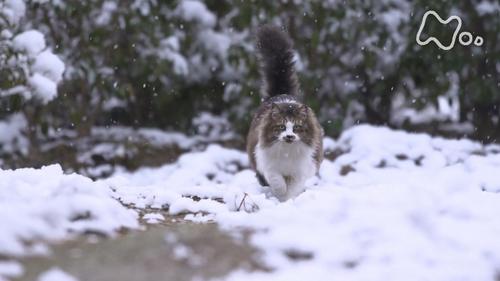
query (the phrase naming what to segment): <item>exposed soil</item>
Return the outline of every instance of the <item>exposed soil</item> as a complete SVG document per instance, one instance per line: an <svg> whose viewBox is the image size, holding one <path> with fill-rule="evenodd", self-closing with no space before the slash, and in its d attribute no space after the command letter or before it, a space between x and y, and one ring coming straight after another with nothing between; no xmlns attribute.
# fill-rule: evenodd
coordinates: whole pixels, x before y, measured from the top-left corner
<svg viewBox="0 0 500 281"><path fill-rule="evenodd" d="M106 239L87 236L76 240L62 242L51 247L53 253L47 257L38 257L28 258L21 261L25 270L25 275L15 280L36 280L39 274L53 267L57 267L70 274L82 281L88 280L97 281L143 281L174 280L178 281L221 277L238 268L249 270L267 270L258 261L259 253L247 243L248 237L243 231L238 233L238 238L221 231L215 223L197 224L183 221L173 218L169 218L163 223L149 227L146 231L132 231L113 239Z"/></svg>

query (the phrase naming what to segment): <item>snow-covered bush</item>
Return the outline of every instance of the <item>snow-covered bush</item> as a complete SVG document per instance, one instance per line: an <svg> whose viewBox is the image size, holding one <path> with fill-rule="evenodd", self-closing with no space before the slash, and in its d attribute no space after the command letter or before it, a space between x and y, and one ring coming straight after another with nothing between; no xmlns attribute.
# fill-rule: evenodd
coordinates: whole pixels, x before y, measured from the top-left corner
<svg viewBox="0 0 500 281"><path fill-rule="evenodd" d="M10 151L19 150L25 154L27 142L21 136L27 127L36 128L38 120L34 120L28 116L27 121L24 115L16 112L22 109L24 111L28 110L33 111L23 104L33 99L32 104L46 104L54 99L57 95L57 84L61 81L65 66L59 57L55 55L47 45L43 34L23 22L26 10L26 3L22 0L7 0L0 3L0 96L2 108L0 112L0 118L6 117L1 126L0 148ZM21 96L21 100L15 99ZM16 128L11 130L7 128ZM23 125L23 128L18 125Z"/></svg>
<svg viewBox="0 0 500 281"><path fill-rule="evenodd" d="M44 104L54 99L57 94L57 83L61 81L64 70L64 64L46 45L44 35L39 31L32 29L22 31L20 24L25 12L26 7L23 0L7 0L0 4L0 25L2 29L0 40L0 46L2 53L0 57L0 65L2 74L6 77L1 86L1 97L17 94L21 94L26 99L37 98Z"/></svg>
<svg viewBox="0 0 500 281"><path fill-rule="evenodd" d="M57 120L70 127L75 126L81 134L87 134L91 126L97 123L103 124L150 125L184 129L191 125L191 118L197 115L197 110L204 109L213 111L215 105L223 107L220 93L224 87L221 83L230 77L240 78L239 71L228 62L230 54L229 47L239 43L239 33L229 33L227 27L218 26L218 16L203 3L196 1L166 2L150 0L146 1L115 1L91 0L87 1L47 1L41 4L33 4L29 12L34 24L44 30L52 44L56 44L68 66L65 76L66 82L61 85L61 91L66 93L53 108L65 117ZM110 105L109 100L113 100L116 107Z"/></svg>
<svg viewBox="0 0 500 281"><path fill-rule="evenodd" d="M244 132L248 125L249 112L259 103L259 78L254 50L254 32L260 24L269 23L285 26L295 42L297 62L305 99L318 113L327 133L335 135L345 128L357 123L365 122L432 131L453 130L492 140L491 131L499 131L500 71L494 56L500 51L500 45L495 43L500 24L500 7L487 0L478 3L422 0L346 1L270 1L263 3L236 0L208 1L189 0L173 1L145 0L141 1L107 0L70 1L49 0L29 2L26 7L29 20L27 27L41 30L49 46L55 46L66 65L65 79L59 87L63 94L46 110L52 126L74 128L82 135L88 134L93 125L115 125L153 126L194 132L193 118L205 111L228 118L237 130ZM424 12L431 8L443 16L458 14L463 20L463 29L486 38L482 47L456 47L446 53L432 45L422 47L416 44L415 36ZM11 76L9 83L19 80Z"/></svg>

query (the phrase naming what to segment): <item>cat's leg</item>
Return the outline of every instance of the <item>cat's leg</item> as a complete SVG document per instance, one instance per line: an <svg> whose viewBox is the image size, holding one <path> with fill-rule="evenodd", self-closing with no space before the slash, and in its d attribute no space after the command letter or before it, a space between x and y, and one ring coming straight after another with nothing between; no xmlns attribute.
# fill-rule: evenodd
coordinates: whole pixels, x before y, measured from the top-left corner
<svg viewBox="0 0 500 281"><path fill-rule="evenodd" d="M297 177L291 177L288 186L287 185L286 199L289 199L294 198L301 194L301 193L305 191L305 181L303 177L299 177L295 176Z"/></svg>
<svg viewBox="0 0 500 281"><path fill-rule="evenodd" d="M281 200L285 195L287 191L287 186L285 180L283 176L277 173L268 173L265 177L270 187L271 191L277 198Z"/></svg>
<svg viewBox="0 0 500 281"><path fill-rule="evenodd" d="M298 162L299 169L291 176L288 182L286 198L289 199L294 198L298 196L306 190L306 180L314 176L316 172L316 165L311 159L309 155L304 155L301 161Z"/></svg>
<svg viewBox="0 0 500 281"><path fill-rule="evenodd" d="M269 184L266 179L260 172L256 172L256 176L260 185L263 186L269 186Z"/></svg>

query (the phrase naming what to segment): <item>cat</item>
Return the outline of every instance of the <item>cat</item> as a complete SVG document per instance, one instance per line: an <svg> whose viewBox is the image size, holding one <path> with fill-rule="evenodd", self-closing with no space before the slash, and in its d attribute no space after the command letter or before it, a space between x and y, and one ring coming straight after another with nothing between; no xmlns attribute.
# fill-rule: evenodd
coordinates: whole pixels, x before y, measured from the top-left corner
<svg viewBox="0 0 500 281"><path fill-rule="evenodd" d="M294 65L293 45L289 36L278 28L273 26L262 26L257 33L257 48L260 61L260 68L263 79L262 95L265 99L255 113L247 137L247 151L252 169L256 172L257 179L261 185L270 187L271 193L281 201L296 197L305 190L305 181L317 174L323 158L323 131L312 109L298 100L299 90L299 85Z"/></svg>

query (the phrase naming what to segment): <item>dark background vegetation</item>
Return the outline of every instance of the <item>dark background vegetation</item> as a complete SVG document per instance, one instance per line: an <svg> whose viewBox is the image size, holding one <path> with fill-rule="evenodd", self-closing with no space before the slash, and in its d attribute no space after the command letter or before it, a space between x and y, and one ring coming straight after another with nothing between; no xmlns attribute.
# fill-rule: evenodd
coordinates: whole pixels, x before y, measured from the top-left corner
<svg viewBox="0 0 500 281"><path fill-rule="evenodd" d="M191 120L204 111L227 118L235 131L244 136L252 112L259 103L259 75L252 37L258 26L270 23L285 27L295 42L298 58L297 64L305 101L316 110L328 136L336 137L347 127L360 123L368 123L455 137L467 136L486 142L497 142L500 132L500 38L500 12L496 2L468 0L464 1L400 0L370 1L269 1L213 0L205 1L204 17L193 16L182 9L186 2L153 0L139 1L70 0L41 3L28 2L25 26L35 28L45 34L47 42L65 63L67 68L56 99L47 105L25 101L19 95L1 99L0 119L18 111L26 112L35 143L46 136L50 128L75 130L79 137L87 137L94 126L112 126L153 127L184 132L189 135L199 133ZM485 43L480 47L456 45L451 51L442 51L432 44L423 47L416 44L415 38L423 13L431 8L445 18L456 13L464 20L462 30L484 37ZM448 105L460 105L455 115L430 113L429 109L442 107ZM449 38L447 27L430 24L429 31L440 38ZM0 88L10 83L2 78ZM408 112L420 118L411 120Z"/></svg>

